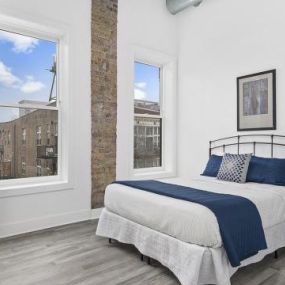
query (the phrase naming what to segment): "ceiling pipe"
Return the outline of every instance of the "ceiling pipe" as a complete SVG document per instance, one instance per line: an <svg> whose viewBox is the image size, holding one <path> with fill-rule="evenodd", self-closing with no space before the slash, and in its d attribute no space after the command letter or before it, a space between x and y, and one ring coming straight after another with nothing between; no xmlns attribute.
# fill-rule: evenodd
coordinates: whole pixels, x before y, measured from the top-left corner
<svg viewBox="0 0 285 285"><path fill-rule="evenodd" d="M192 6L196 7L200 5L203 0L166 0L166 5L170 13L174 15L187 8L188 7Z"/></svg>

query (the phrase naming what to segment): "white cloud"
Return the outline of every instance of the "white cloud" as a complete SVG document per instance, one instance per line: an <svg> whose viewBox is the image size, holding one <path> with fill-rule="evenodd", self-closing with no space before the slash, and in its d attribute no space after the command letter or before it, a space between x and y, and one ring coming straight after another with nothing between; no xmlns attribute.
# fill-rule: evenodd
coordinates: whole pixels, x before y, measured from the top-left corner
<svg viewBox="0 0 285 285"><path fill-rule="evenodd" d="M16 53L31 53L36 46L38 45L39 41L38 39L26 36L20 35L21 34L12 33L4 31L0 31L0 40L3 41L9 42L13 44L13 48L12 50Z"/></svg>
<svg viewBox="0 0 285 285"><path fill-rule="evenodd" d="M34 76L30 75L28 75L26 76L27 80L34 80Z"/></svg>
<svg viewBox="0 0 285 285"><path fill-rule="evenodd" d="M29 79L21 86L20 90L24 93L34 93L39 91L46 87L45 86L42 82L33 80L33 77L28 77L31 79Z"/></svg>
<svg viewBox="0 0 285 285"><path fill-rule="evenodd" d="M136 82L135 85L135 87L142 89L145 89L147 85L147 83L145 82Z"/></svg>
<svg viewBox="0 0 285 285"><path fill-rule="evenodd" d="M140 100L145 100L147 97L146 89L147 83L145 82L135 82L135 86L134 93L135 99Z"/></svg>
<svg viewBox="0 0 285 285"><path fill-rule="evenodd" d="M18 87L21 82L21 80L16 76L12 73L11 68L7 67L1 60L0 63L0 83L7 87Z"/></svg>
<svg viewBox="0 0 285 285"><path fill-rule="evenodd" d="M0 62L0 84L6 87L19 89L24 93L34 93L39 91L46 87L45 86L42 82L35 80L33 76L31 75L27 75L26 77L26 81L24 82L12 73L12 70L1 61Z"/></svg>
<svg viewBox="0 0 285 285"><path fill-rule="evenodd" d="M134 90L134 95L135 99L140 100L144 100L148 97L147 96L146 92L140 89L136 88Z"/></svg>
<svg viewBox="0 0 285 285"><path fill-rule="evenodd" d="M10 120L13 120L19 118L19 109L10 109L11 115Z"/></svg>

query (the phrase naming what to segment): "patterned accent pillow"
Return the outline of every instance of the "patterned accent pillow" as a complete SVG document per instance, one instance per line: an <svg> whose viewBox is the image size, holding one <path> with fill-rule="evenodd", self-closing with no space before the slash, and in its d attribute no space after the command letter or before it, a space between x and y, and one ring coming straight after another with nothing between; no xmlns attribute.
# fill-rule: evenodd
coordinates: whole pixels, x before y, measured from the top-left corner
<svg viewBox="0 0 285 285"><path fill-rule="evenodd" d="M234 154L224 154L223 158L217 177L217 179L221 180L234 182L241 183L245 183L246 181L247 173L252 154L240 154L242 155Z"/></svg>

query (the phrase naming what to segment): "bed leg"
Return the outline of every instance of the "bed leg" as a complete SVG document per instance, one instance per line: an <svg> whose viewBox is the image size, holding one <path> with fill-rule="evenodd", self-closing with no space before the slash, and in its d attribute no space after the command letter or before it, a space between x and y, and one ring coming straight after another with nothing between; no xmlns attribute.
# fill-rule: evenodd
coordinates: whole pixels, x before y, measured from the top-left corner
<svg viewBox="0 0 285 285"><path fill-rule="evenodd" d="M278 253L277 249L274 253L274 258L277 259L278 259Z"/></svg>
<svg viewBox="0 0 285 285"><path fill-rule="evenodd" d="M149 257L148 256L147 261L148 265L151 265L151 258Z"/></svg>
<svg viewBox="0 0 285 285"><path fill-rule="evenodd" d="M140 256L141 261L144 261L144 255L142 253Z"/></svg>
<svg viewBox="0 0 285 285"><path fill-rule="evenodd" d="M112 239L110 237L109 239L109 244L111 244L112 243Z"/></svg>

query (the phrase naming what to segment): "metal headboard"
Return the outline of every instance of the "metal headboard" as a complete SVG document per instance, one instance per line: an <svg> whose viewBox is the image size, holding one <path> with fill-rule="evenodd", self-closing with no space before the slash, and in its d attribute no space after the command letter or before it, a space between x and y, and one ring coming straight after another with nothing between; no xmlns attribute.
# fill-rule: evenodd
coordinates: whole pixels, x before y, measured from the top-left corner
<svg viewBox="0 0 285 285"><path fill-rule="evenodd" d="M284 138L285 140L285 135L269 134L247 134L243 135L239 135L227 137L222 138L210 141L209 144L209 156L211 156L213 150L218 149L222 149L223 152L225 152L227 147L233 146L237 146L237 152L239 155L240 151L240 146L243 145L252 145L253 149L253 153L255 156L256 150L256 146L259 145L270 145L271 151L271 157L275 156L274 155L274 146L280 146L285 147L285 143L276 142L275 139L278 138ZM265 138L267 138L267 142L266 140Z"/></svg>

